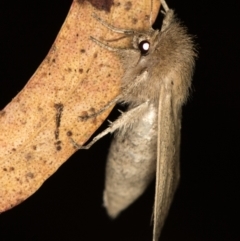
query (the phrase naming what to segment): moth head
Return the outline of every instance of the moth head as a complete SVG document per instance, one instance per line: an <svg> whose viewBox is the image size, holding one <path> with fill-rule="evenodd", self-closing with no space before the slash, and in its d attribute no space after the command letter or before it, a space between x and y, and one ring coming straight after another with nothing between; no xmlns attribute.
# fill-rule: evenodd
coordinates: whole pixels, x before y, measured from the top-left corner
<svg viewBox="0 0 240 241"><path fill-rule="evenodd" d="M174 96L174 102L180 105L186 100L191 83L191 79L196 55L193 41L191 36L187 34L186 28L177 20L173 14L173 11L168 11L165 15L164 21L161 30L156 30L150 29L144 32L135 32L132 41L132 49L127 49L127 54L122 57L125 69L125 74L122 80L123 87L131 85L131 81L140 80L138 84L133 89L131 93L133 101L138 102L142 102L149 99L158 101L159 91L163 84L166 88L170 89ZM122 52L125 54L126 51Z"/></svg>

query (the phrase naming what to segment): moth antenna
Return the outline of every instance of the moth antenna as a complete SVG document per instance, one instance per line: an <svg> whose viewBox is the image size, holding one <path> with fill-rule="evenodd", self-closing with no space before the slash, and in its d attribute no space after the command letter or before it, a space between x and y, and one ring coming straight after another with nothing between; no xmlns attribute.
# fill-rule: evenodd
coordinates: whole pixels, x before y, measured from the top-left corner
<svg viewBox="0 0 240 241"><path fill-rule="evenodd" d="M167 11L168 13L169 9L169 8L166 2L164 1L166 0L161 0L160 3L161 1L161 5L163 9L163 10L160 11L161 13L165 15ZM149 19L150 23L150 27L152 26L153 22L152 23L153 8L153 0L151 0L150 13L150 17Z"/></svg>
<svg viewBox="0 0 240 241"><path fill-rule="evenodd" d="M134 31L133 30L123 29L117 28L109 24L103 20L95 13L93 13L92 16L94 18L104 26L114 32L128 35L133 35L134 33Z"/></svg>
<svg viewBox="0 0 240 241"><path fill-rule="evenodd" d="M119 48L112 47L108 45L103 43L97 39L91 36L90 35L90 39L94 42L101 47L113 52L115 52L119 51Z"/></svg>

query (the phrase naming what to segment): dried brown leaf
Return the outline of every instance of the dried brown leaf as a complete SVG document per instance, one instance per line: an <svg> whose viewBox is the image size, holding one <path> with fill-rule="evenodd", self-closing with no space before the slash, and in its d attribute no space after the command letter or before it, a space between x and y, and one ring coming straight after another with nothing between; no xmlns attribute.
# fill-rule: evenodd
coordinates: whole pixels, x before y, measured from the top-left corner
<svg viewBox="0 0 240 241"><path fill-rule="evenodd" d="M47 56L21 92L0 112L0 212L6 211L24 200L36 191L43 183L49 177L76 151L68 138L70 134L77 143L83 144L102 123L111 110L106 111L96 118L85 122L79 121L78 116L94 112L100 109L115 97L119 92L119 87L123 70L118 58L114 54L99 47L89 39L90 35L100 39L113 39L120 35L114 35L91 16L94 12L103 19L117 27L132 29L144 29L149 27L149 15L151 11L151 0L137 1L112 1L94 0L90 1L74 0L67 17L54 43ZM157 15L160 2L155 0L153 6L153 17ZM117 45L123 47L129 44L127 39L117 41Z"/></svg>

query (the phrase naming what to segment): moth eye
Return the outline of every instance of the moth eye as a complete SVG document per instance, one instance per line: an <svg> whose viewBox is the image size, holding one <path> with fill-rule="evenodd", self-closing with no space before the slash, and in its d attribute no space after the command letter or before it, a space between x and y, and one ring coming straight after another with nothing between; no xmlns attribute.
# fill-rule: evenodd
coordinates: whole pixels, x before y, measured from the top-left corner
<svg viewBox="0 0 240 241"><path fill-rule="evenodd" d="M140 51L141 51L142 56L143 55L146 55L148 53L150 46L150 45L149 41L145 40L143 41L141 41L138 46Z"/></svg>

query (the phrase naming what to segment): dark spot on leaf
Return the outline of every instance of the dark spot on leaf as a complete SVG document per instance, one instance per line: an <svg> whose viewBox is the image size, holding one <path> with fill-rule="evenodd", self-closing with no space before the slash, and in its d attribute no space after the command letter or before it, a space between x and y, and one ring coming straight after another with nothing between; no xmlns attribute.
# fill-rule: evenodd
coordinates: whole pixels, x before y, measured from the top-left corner
<svg viewBox="0 0 240 241"><path fill-rule="evenodd" d="M132 21L133 24L135 24L139 21L135 18L133 18Z"/></svg>
<svg viewBox="0 0 240 241"><path fill-rule="evenodd" d="M14 171L16 169L14 167L10 167L9 169L10 171Z"/></svg>
<svg viewBox="0 0 240 241"><path fill-rule="evenodd" d="M90 112L95 113L95 108L91 107L89 110Z"/></svg>
<svg viewBox="0 0 240 241"><path fill-rule="evenodd" d="M58 110L63 108L63 104L61 103L56 103L55 102L54 107L58 112Z"/></svg>
<svg viewBox="0 0 240 241"><path fill-rule="evenodd" d="M150 17L149 15L145 15L145 20L148 21Z"/></svg>
<svg viewBox="0 0 240 241"><path fill-rule="evenodd" d="M70 68L68 68L67 71L70 72L73 70Z"/></svg>
<svg viewBox="0 0 240 241"><path fill-rule="evenodd" d="M63 104L61 103L55 103L54 106L57 111L62 111L63 107Z"/></svg>
<svg viewBox="0 0 240 241"><path fill-rule="evenodd" d="M82 111L81 116L79 116L79 119L83 121L88 119L88 115L89 116L87 111Z"/></svg>
<svg viewBox="0 0 240 241"><path fill-rule="evenodd" d="M133 2L130 1L126 2L124 7L126 11L129 11L132 7L132 3Z"/></svg>
<svg viewBox="0 0 240 241"><path fill-rule="evenodd" d="M83 69L79 69L79 73L83 73Z"/></svg>
<svg viewBox="0 0 240 241"><path fill-rule="evenodd" d="M72 136L73 132L72 134L72 131L67 131L66 135L67 133L67 136Z"/></svg>
<svg viewBox="0 0 240 241"><path fill-rule="evenodd" d="M32 146L33 150L36 150L38 148L36 147L38 146L34 145Z"/></svg>
<svg viewBox="0 0 240 241"><path fill-rule="evenodd" d="M3 168L3 171L7 171L7 168Z"/></svg>
<svg viewBox="0 0 240 241"><path fill-rule="evenodd" d="M23 120L19 122L23 123L21 124L24 125L27 123L27 122Z"/></svg>
<svg viewBox="0 0 240 241"><path fill-rule="evenodd" d="M29 154L26 154L25 158L29 161L32 157L31 153L27 153Z"/></svg>
<svg viewBox="0 0 240 241"><path fill-rule="evenodd" d="M80 51L81 53L85 53L86 52L85 49L81 49Z"/></svg>
<svg viewBox="0 0 240 241"><path fill-rule="evenodd" d="M60 139L59 141L55 142L55 145L60 145L61 143Z"/></svg>
<svg viewBox="0 0 240 241"><path fill-rule="evenodd" d="M16 148L12 148L12 151L15 152L16 150Z"/></svg>
<svg viewBox="0 0 240 241"><path fill-rule="evenodd" d="M55 139L58 139L59 137L59 129L61 121L62 111L63 113L63 107L64 107L62 103L56 103L55 102L54 107L56 110L56 130L54 131L55 135Z"/></svg>
<svg viewBox="0 0 240 241"><path fill-rule="evenodd" d="M31 179L34 178L34 174L30 172L26 174L26 177L31 178Z"/></svg>
<svg viewBox="0 0 240 241"><path fill-rule="evenodd" d="M55 59L56 58L52 59L52 62L55 63Z"/></svg>
<svg viewBox="0 0 240 241"><path fill-rule="evenodd" d="M39 111L43 111L43 108L39 106L38 106L37 110Z"/></svg>
<svg viewBox="0 0 240 241"><path fill-rule="evenodd" d="M59 151L62 149L61 146L56 146L56 150Z"/></svg>
<svg viewBox="0 0 240 241"><path fill-rule="evenodd" d="M114 1L115 0L78 0L79 5L80 4L82 4L86 1L88 1L93 6L99 10L101 10L105 11L110 12L111 6L113 5Z"/></svg>
<svg viewBox="0 0 240 241"><path fill-rule="evenodd" d="M59 137L59 130L58 129L54 131L55 140L56 139L60 138Z"/></svg>
<svg viewBox="0 0 240 241"><path fill-rule="evenodd" d="M92 57L97 58L98 55L96 54L98 53L94 53L94 56Z"/></svg>

